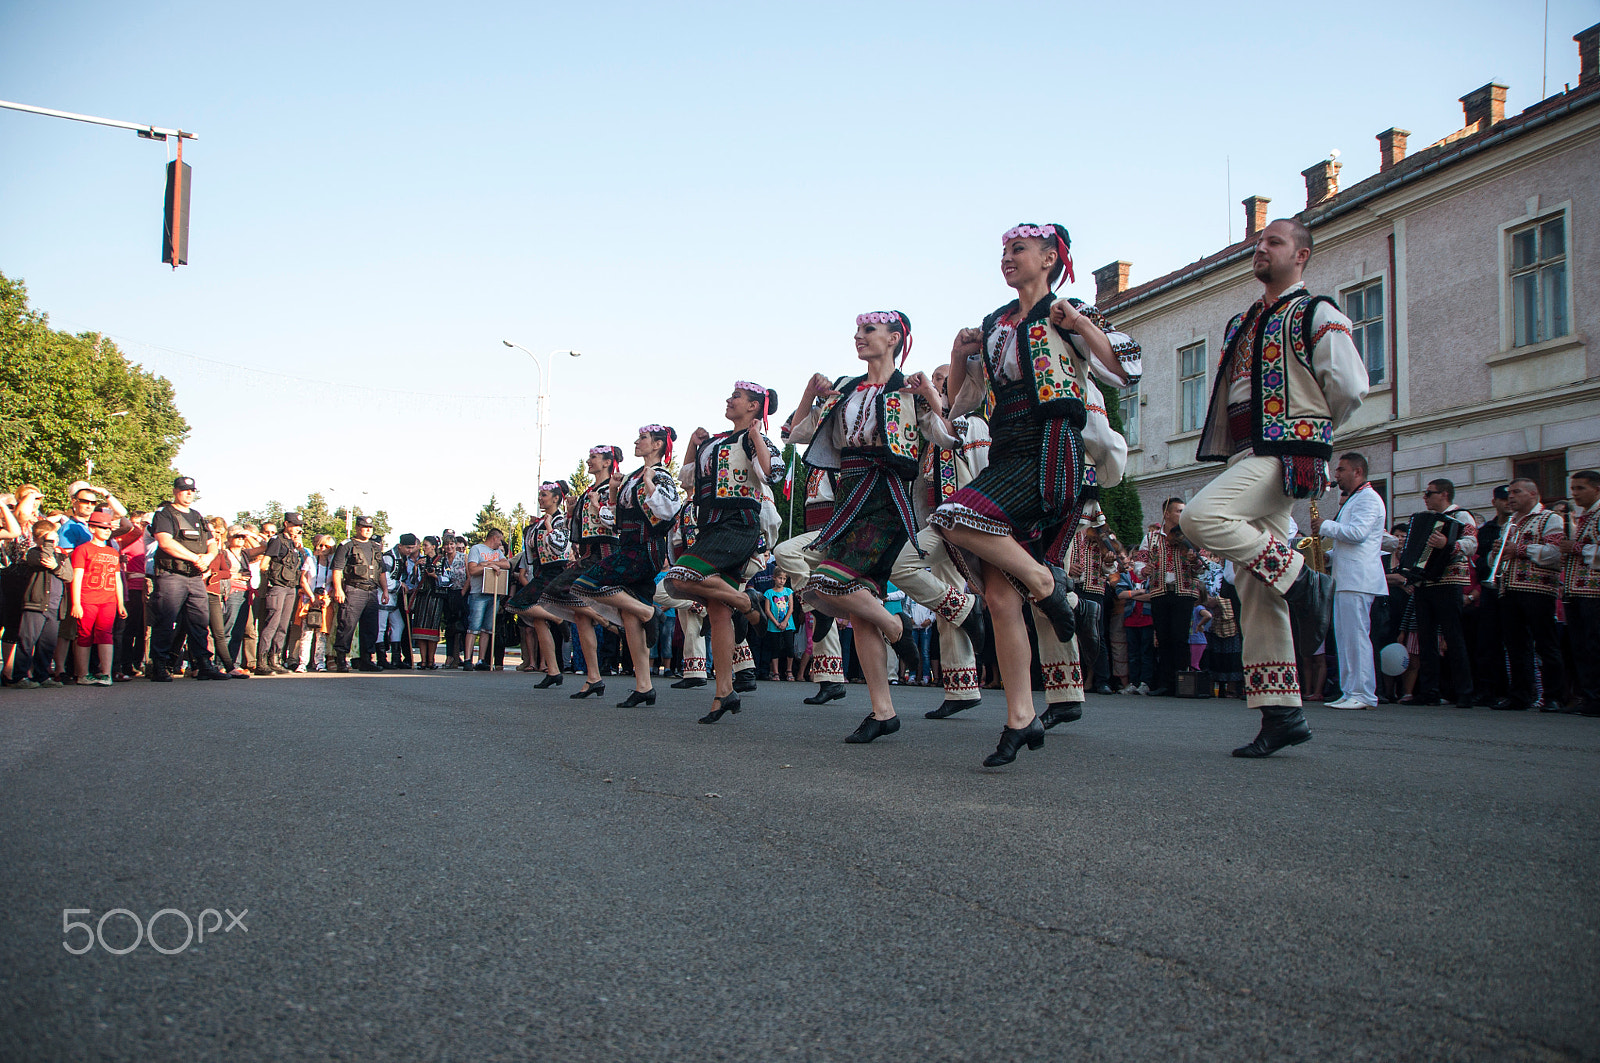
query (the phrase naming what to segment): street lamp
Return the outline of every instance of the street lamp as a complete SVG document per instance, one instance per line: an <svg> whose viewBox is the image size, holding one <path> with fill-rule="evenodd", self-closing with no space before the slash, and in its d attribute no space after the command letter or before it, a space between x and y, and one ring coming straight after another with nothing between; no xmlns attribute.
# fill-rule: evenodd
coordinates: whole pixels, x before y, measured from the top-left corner
<svg viewBox="0 0 1600 1063"><path fill-rule="evenodd" d="M352 538L353 530L353 504L346 504L346 539ZM354 493L347 493L334 488L328 488L328 494L331 502L336 494L348 497ZM365 491L360 491L360 495L365 497L369 493Z"/></svg>
<svg viewBox="0 0 1600 1063"><path fill-rule="evenodd" d="M538 435L536 467L537 484L543 484L542 463L542 455L544 431L547 421L547 369L553 373L553 366L542 365L538 356L526 348L509 340L502 340L503 345L509 348L521 350L533 360L539 375L539 393L536 401L538 426ZM547 362L557 354L565 354L574 358L581 357L581 352L574 350L559 350L548 353Z"/></svg>
<svg viewBox="0 0 1600 1063"><path fill-rule="evenodd" d="M91 435L89 446L86 456L86 480L93 481L94 462L92 457L95 441L95 437ZM106 420L106 425L109 429L109 421L115 418L128 416L130 411L125 410L108 414Z"/></svg>

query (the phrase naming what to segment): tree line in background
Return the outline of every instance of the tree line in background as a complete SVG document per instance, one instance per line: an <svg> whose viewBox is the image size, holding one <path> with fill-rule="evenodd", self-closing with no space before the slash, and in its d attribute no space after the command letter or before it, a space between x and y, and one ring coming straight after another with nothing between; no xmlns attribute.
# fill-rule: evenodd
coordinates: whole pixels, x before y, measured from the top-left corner
<svg viewBox="0 0 1600 1063"><path fill-rule="evenodd" d="M174 459L189 433L189 425L176 407L171 382L129 361L113 342L98 333L73 334L50 328L48 315L29 306L25 284L0 274L0 483L9 491L26 482L40 487L50 507L67 505L66 487L80 478L108 484L131 507L148 510L171 495Z"/></svg>

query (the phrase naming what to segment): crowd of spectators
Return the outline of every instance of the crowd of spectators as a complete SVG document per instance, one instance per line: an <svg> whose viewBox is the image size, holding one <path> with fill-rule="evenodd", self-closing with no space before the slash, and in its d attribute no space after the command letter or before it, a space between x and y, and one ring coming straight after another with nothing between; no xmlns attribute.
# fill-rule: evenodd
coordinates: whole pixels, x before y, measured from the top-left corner
<svg viewBox="0 0 1600 1063"><path fill-rule="evenodd" d="M0 633L4 684L24 689L122 682L163 671L206 679L340 668L347 654L363 668L504 669L507 647L520 649L520 670L545 671L533 633L484 584L487 573L504 569L513 585L531 581L539 561L492 529L475 545L451 529L424 537L402 534L390 548L374 538L373 623L354 613L348 552L371 538L370 520L343 546L324 533L302 543L299 515L257 524L208 519L192 553L163 532L159 515L131 510L105 487L82 481L70 485L64 509L50 509L34 484L0 496ZM1353 709L1398 702L1600 714L1593 676L1600 664L1600 565L1595 546L1600 473L1574 473L1571 498L1543 505L1536 483L1518 479L1493 491L1493 515L1472 515L1454 504L1454 484L1435 478L1424 493L1428 512L1459 524L1447 570L1431 578L1401 572L1410 522L1389 523L1359 454L1346 454L1335 471L1342 495L1301 544L1327 553L1344 606L1323 647L1299 663L1303 699ZM1099 694L1243 697L1247 680L1234 571L1185 543L1179 524L1184 502L1173 497L1133 549L1098 529L1085 529L1070 574L1098 634L1081 664L1086 688ZM772 682L810 680L815 619L771 560L749 585L762 598L764 619L749 635L758 677ZM196 563L206 602L175 609L165 657L151 662L152 593L166 542ZM891 585L885 607L908 618L924 664L916 674L889 659L894 682L937 685L941 679L934 615ZM681 675L684 640L673 609L659 610L647 629L655 674ZM600 626L596 648L603 676L632 671L619 631ZM580 674L586 668L576 628L555 631L559 668ZM862 680L849 623L838 621L847 678ZM980 685L999 685L992 645L978 648ZM1429 524L1429 545L1446 546L1440 524Z"/></svg>

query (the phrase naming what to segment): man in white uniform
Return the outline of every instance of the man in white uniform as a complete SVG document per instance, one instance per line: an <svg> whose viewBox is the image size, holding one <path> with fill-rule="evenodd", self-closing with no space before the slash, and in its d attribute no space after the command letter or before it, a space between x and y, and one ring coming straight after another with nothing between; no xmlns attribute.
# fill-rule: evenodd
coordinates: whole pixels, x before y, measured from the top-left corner
<svg viewBox="0 0 1600 1063"><path fill-rule="evenodd" d="M1371 606L1375 597L1388 592L1381 556L1382 542L1388 521L1384 501L1367 481L1368 463L1363 454L1352 452L1341 455L1333 473L1344 499L1334 519L1313 520L1312 534L1331 539L1328 555L1336 592L1333 619L1342 697L1328 706L1340 709L1376 709L1376 681L1370 633Z"/></svg>

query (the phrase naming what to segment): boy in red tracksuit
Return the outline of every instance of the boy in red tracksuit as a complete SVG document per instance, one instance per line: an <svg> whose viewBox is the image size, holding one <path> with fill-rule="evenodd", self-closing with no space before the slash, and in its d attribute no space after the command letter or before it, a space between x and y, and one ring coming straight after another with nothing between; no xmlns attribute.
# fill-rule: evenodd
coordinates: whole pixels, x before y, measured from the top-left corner
<svg viewBox="0 0 1600 1063"><path fill-rule="evenodd" d="M79 620L79 637L74 648L77 672L86 677L81 681L87 685L112 686L113 630L116 617L127 615L121 576L121 559L117 550L107 545L115 519L109 511L97 510L86 520L92 539L73 548L72 616ZM95 647L99 668L97 673L87 673L90 646Z"/></svg>

